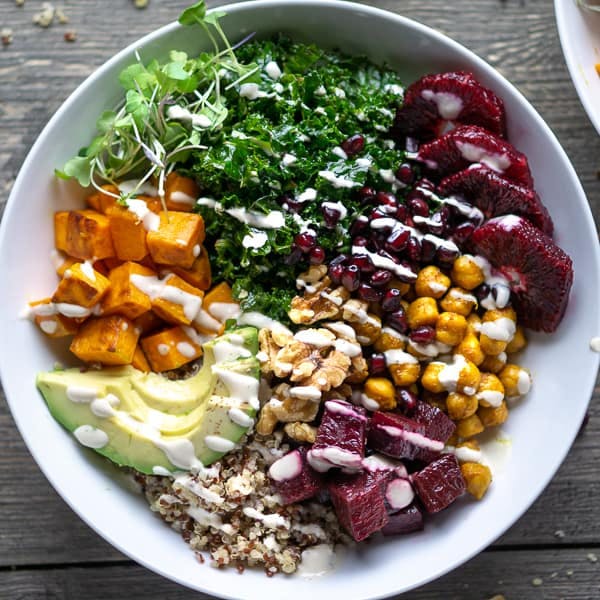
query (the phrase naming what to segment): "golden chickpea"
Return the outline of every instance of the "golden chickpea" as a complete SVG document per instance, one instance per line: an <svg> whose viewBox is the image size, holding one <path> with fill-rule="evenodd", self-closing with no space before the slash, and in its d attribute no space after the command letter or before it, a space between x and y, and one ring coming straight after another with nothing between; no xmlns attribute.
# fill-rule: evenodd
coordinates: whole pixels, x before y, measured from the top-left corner
<svg viewBox="0 0 600 600"><path fill-rule="evenodd" d="M463 255L455 260L450 275L453 283L467 290L472 290L480 285L486 280L483 272L472 256L468 255Z"/></svg>
<svg viewBox="0 0 600 600"><path fill-rule="evenodd" d="M380 335L382 329L380 317L377 316L371 313L368 313L368 319L363 323L355 322L351 324L356 333L358 341L363 345L370 345L374 343Z"/></svg>
<svg viewBox="0 0 600 600"><path fill-rule="evenodd" d="M517 317L515 310L510 306L500 309L498 308L486 311L482 318L482 322L486 322L495 321L502 318L507 318L511 320L516 323Z"/></svg>
<svg viewBox="0 0 600 600"><path fill-rule="evenodd" d="M412 329L422 326L435 326L437 320L439 315L436 301L434 298L426 297L419 297L410 304L406 313L409 327Z"/></svg>
<svg viewBox="0 0 600 600"><path fill-rule="evenodd" d="M509 355L520 351L527 346L527 341L523 327L517 325L515 333L512 340L507 344L506 351Z"/></svg>
<svg viewBox="0 0 600 600"><path fill-rule="evenodd" d="M396 364L388 366L388 370L392 378L395 385L401 387L410 386L418 381L420 374L420 366L418 362L413 363L408 363Z"/></svg>
<svg viewBox="0 0 600 600"><path fill-rule="evenodd" d="M504 386L498 377L494 374L487 372L482 373L480 383L477 392L477 396L480 405L485 407L498 406L504 399Z"/></svg>
<svg viewBox="0 0 600 600"><path fill-rule="evenodd" d="M405 342L404 338L401 334L390 328L383 328L379 336L375 341L374 348L377 352L385 352L386 350L397 349L405 349Z"/></svg>
<svg viewBox="0 0 600 600"><path fill-rule="evenodd" d="M506 364L507 357L505 351L495 356L486 356L482 362L479 366L482 371L484 371L497 374L503 369Z"/></svg>
<svg viewBox="0 0 600 600"><path fill-rule="evenodd" d="M456 447L459 441L459 439L456 433L457 432L454 432L447 441L446 444L448 446Z"/></svg>
<svg viewBox="0 0 600 600"><path fill-rule="evenodd" d="M485 427L477 414L474 414L469 417L458 421L456 432L459 438L464 439L470 438L484 431Z"/></svg>
<svg viewBox="0 0 600 600"><path fill-rule="evenodd" d="M462 354L474 364L478 366L484 361L485 355L481 349L479 341L475 334L468 331L461 342L457 346L454 351L458 354Z"/></svg>
<svg viewBox="0 0 600 600"><path fill-rule="evenodd" d="M481 319L477 313L472 312L472 313L468 315L467 319L468 331L472 333L478 337L481 327L482 322Z"/></svg>
<svg viewBox="0 0 600 600"><path fill-rule="evenodd" d="M488 311L483 315L480 333L480 342L483 352L487 355L495 356L505 351L508 344L512 339L516 330L516 314L512 307L508 307L503 309L497 309Z"/></svg>
<svg viewBox="0 0 600 600"><path fill-rule="evenodd" d="M461 315L467 317L477 305L477 301L476 297L465 290L465 289L457 287L452 287L440 301L440 306L444 311L453 312Z"/></svg>
<svg viewBox="0 0 600 600"><path fill-rule="evenodd" d="M472 462L467 462L460 465L462 474L465 480L467 492L479 501L485 494L492 480L492 476L490 468L488 466Z"/></svg>
<svg viewBox="0 0 600 600"><path fill-rule="evenodd" d="M395 387L389 379L382 377L370 377L365 381L363 390L366 395L367 396L377 402L382 410L390 410L395 408L397 404L395 396Z"/></svg>
<svg viewBox="0 0 600 600"><path fill-rule="evenodd" d="M420 297L424 297L441 298L446 292L450 286L451 282L449 278L436 266L430 265L420 270L414 285L415 289L416 295Z"/></svg>
<svg viewBox="0 0 600 600"><path fill-rule="evenodd" d="M462 420L476 413L478 406L478 399L474 396L470 396L457 392L450 392L446 400L446 405L449 417L454 420Z"/></svg>
<svg viewBox="0 0 600 600"><path fill-rule="evenodd" d="M480 384L481 374L477 366L471 361L465 357L465 363L460 371L456 387L456 391L461 392L467 395L474 395Z"/></svg>
<svg viewBox="0 0 600 600"><path fill-rule="evenodd" d="M442 312L439 316L435 326L436 332L436 337L437 341L450 346L454 346L460 343L464 337L467 330L467 322L464 316L456 313L448 312Z"/></svg>
<svg viewBox="0 0 600 600"><path fill-rule="evenodd" d="M467 448L473 450L479 451L480 447L479 442L475 439L470 439L458 444L457 448Z"/></svg>
<svg viewBox="0 0 600 600"><path fill-rule="evenodd" d="M508 408L506 402L502 402L500 406L496 407L486 407L480 406L477 412L477 415L485 427L494 427L502 424L508 419Z"/></svg>
<svg viewBox="0 0 600 600"><path fill-rule="evenodd" d="M429 363L426 367L421 379L422 386L428 391L436 393L440 393L445 391L445 386L439 381L439 376L442 370L446 368L446 364L441 362L434 362Z"/></svg>
<svg viewBox="0 0 600 600"><path fill-rule="evenodd" d="M446 403L446 397L447 395L445 391L441 393L435 393L425 389L423 389L420 394L420 399L435 407L444 412L447 410Z"/></svg>
<svg viewBox="0 0 600 600"><path fill-rule="evenodd" d="M531 375L526 369L514 364L506 364L499 374L499 378L505 389L505 393L507 397L517 397L525 395L529 392L531 385Z"/></svg>

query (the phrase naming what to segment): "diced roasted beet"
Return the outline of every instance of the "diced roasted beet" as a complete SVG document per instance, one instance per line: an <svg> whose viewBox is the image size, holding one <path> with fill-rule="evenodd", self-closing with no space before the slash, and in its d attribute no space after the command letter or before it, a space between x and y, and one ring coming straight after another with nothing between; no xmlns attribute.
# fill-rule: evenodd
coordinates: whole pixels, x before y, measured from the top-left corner
<svg viewBox="0 0 600 600"><path fill-rule="evenodd" d="M415 459L422 449L438 452L443 449L444 443L426 437L426 429L424 425L398 414L385 412L375 412L370 423L368 437L369 448L395 458L405 458L411 460Z"/></svg>
<svg viewBox="0 0 600 600"><path fill-rule="evenodd" d="M412 417L415 421L425 426L425 435L430 439L445 443L455 431L456 426L452 420L440 409L425 402L419 402L415 411ZM417 459L429 463L439 457L439 451L433 451L429 449L422 448L416 456Z"/></svg>
<svg viewBox="0 0 600 600"><path fill-rule="evenodd" d="M288 453L273 463L268 470L274 488L281 496L284 504L289 504L301 501L312 497L318 493L322 486L321 477L310 466L307 461L307 448L302 446Z"/></svg>
<svg viewBox="0 0 600 600"><path fill-rule="evenodd" d="M340 523L352 536L357 542L366 538L386 525L389 520L388 512L385 504L382 482L386 476L383 472L375 473L365 472L353 475L336 475L330 483L328 487L332 503Z"/></svg>
<svg viewBox="0 0 600 600"><path fill-rule="evenodd" d="M333 467L339 467L348 472L358 471L362 469L362 461L364 456L367 420L365 409L340 400L330 400L325 403L323 416L317 432L316 439L307 456L309 464L317 471L324 472Z"/></svg>
<svg viewBox="0 0 600 600"><path fill-rule="evenodd" d="M455 456L451 454L446 454L412 476L412 482L419 497L428 512L433 513L439 512L448 506L466 491L466 484Z"/></svg>
<svg viewBox="0 0 600 600"><path fill-rule="evenodd" d="M385 472L390 472L397 477L407 478L408 472L405 465L400 461L381 455L375 453L363 459L362 463L363 469L374 473L382 471Z"/></svg>
<svg viewBox="0 0 600 600"><path fill-rule="evenodd" d="M416 505L413 504L389 516L389 522L383 527L382 532L385 536L404 534L422 530L424 526L422 513Z"/></svg>
<svg viewBox="0 0 600 600"><path fill-rule="evenodd" d="M391 513L405 508L413 502L415 496L413 488L409 480L407 479L397 477L392 479L386 483L384 496L386 503Z"/></svg>

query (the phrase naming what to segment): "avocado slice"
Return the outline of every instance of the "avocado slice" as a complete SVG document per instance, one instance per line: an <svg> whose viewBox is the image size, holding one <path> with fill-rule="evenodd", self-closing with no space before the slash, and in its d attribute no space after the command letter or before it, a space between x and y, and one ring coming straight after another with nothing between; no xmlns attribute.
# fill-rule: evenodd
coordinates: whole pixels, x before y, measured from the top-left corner
<svg viewBox="0 0 600 600"><path fill-rule="evenodd" d="M204 344L204 360L201 371L186 380L172 381L154 373L147 374L130 367L112 367L81 372L78 368L39 373L36 382L53 416L83 444L90 447L119 465L128 466L147 474L165 474L180 470L199 469L212 463L231 450L252 425L258 406L258 393L260 366L256 355L258 351L258 333L255 327L242 327L231 331Z"/></svg>

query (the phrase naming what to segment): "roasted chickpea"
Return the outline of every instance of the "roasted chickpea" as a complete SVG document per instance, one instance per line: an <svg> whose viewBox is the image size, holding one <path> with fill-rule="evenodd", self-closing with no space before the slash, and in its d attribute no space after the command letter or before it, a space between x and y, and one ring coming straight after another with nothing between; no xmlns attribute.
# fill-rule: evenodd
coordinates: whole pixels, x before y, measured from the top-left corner
<svg viewBox="0 0 600 600"><path fill-rule="evenodd" d="M434 298L426 297L420 297L410 303L406 312L409 327L412 329L422 326L435 326L437 320L439 315L436 301Z"/></svg>
<svg viewBox="0 0 600 600"><path fill-rule="evenodd" d="M453 312L461 315L467 317L477 305L477 301L476 297L465 290L465 289L457 287L452 287L440 301L440 306L444 311Z"/></svg>
<svg viewBox="0 0 600 600"><path fill-rule="evenodd" d="M461 420L471 416L476 413L478 406L478 399L474 396L470 396L457 392L450 392L446 400L446 405L449 417L454 420Z"/></svg>
<svg viewBox="0 0 600 600"><path fill-rule="evenodd" d="M485 494L492 480L492 476L490 468L488 466L473 462L466 462L460 465L461 471L465 481L468 493L478 500L480 500Z"/></svg>
<svg viewBox="0 0 600 600"><path fill-rule="evenodd" d="M367 396L377 402L382 410L391 410L395 408L397 404L395 396L395 387L389 379L382 377L370 377L365 381L363 390L366 395Z"/></svg>
<svg viewBox="0 0 600 600"><path fill-rule="evenodd" d="M420 297L424 297L441 298L447 291L451 283L450 279L436 266L430 265L420 270L414 285L415 289L416 295Z"/></svg>
<svg viewBox="0 0 600 600"><path fill-rule="evenodd" d="M504 309L498 309L487 311L483 316L479 339L482 350L487 355L495 356L505 351L508 344L512 339L516 330L516 314L510 306Z"/></svg>
<svg viewBox="0 0 600 600"><path fill-rule="evenodd" d="M386 350L397 349L405 349L405 338L401 334L390 328L383 328L379 336L375 341L374 348L377 352L385 352Z"/></svg>
<svg viewBox="0 0 600 600"><path fill-rule="evenodd" d="M483 372L484 371L497 374L503 369L506 364L507 357L505 352L502 352L496 356L486 356L482 362L479 366Z"/></svg>
<svg viewBox="0 0 600 600"><path fill-rule="evenodd" d="M459 438L464 439L470 438L484 431L485 427L477 414L474 414L469 417L458 421L456 432Z"/></svg>
<svg viewBox="0 0 600 600"><path fill-rule="evenodd" d="M478 366L484 361L485 355L481 349L479 341L476 335L469 331L468 330L462 341L457 346L455 349L456 354L461 354L470 360L474 364Z"/></svg>
<svg viewBox="0 0 600 600"><path fill-rule="evenodd" d="M485 427L492 427L500 425L506 421L508 417L508 408L506 402L502 402L499 407L486 407L480 406L477 412L477 415Z"/></svg>
<svg viewBox="0 0 600 600"><path fill-rule="evenodd" d="M472 290L480 285L485 281L485 277L483 271L473 256L465 254L456 259L453 265L450 275L453 283L467 290Z"/></svg>
<svg viewBox="0 0 600 600"><path fill-rule="evenodd" d="M515 333L512 340L508 344L505 351L509 354L515 353L520 351L526 347L527 341L523 327L517 325Z"/></svg>
<svg viewBox="0 0 600 600"><path fill-rule="evenodd" d="M417 360L413 363L406 363L389 365L388 370L396 386L403 387L409 386L417 382L419 378L421 369Z"/></svg>
<svg viewBox="0 0 600 600"><path fill-rule="evenodd" d="M504 399L504 387L501 381L495 374L485 372L481 374L481 378L477 393L477 397L481 406L488 407L494 407L499 405Z"/></svg>
<svg viewBox="0 0 600 600"><path fill-rule="evenodd" d="M442 312L439 316L435 326L436 332L436 337L437 341L450 346L454 346L460 343L464 337L467 330L467 322L464 316L456 313L448 312Z"/></svg>
<svg viewBox="0 0 600 600"><path fill-rule="evenodd" d="M467 319L468 331L472 333L478 337L481 327L482 322L481 319L477 313L472 312L472 313L468 315Z"/></svg>
<svg viewBox="0 0 600 600"><path fill-rule="evenodd" d="M507 397L517 397L525 395L529 392L531 385L531 375L526 369L514 364L506 364L499 374L499 378L505 389L505 393Z"/></svg>
<svg viewBox="0 0 600 600"><path fill-rule="evenodd" d="M428 364L422 376L421 381L422 386L428 391L436 393L440 393L445 391L445 387L440 381L439 376L442 371L447 366L445 363L433 361Z"/></svg>

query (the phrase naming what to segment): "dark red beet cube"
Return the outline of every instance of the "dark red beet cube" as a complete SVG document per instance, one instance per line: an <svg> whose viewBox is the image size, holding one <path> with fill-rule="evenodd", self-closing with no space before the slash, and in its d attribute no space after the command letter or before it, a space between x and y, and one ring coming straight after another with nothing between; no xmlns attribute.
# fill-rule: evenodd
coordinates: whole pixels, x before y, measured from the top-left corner
<svg viewBox="0 0 600 600"><path fill-rule="evenodd" d="M325 403L325 410L317 432L316 439L307 456L309 464L316 470L324 473L333 467L339 467L348 472L362 471L362 461L364 456L367 420L365 409L341 400L330 400Z"/></svg>
<svg viewBox="0 0 600 600"><path fill-rule="evenodd" d="M383 527L382 532L385 536L405 534L424 529L423 514L416 505L412 504L402 510L390 515L388 523Z"/></svg>
<svg viewBox="0 0 600 600"><path fill-rule="evenodd" d="M398 414L385 412L375 412L371 418L368 436L369 448L395 458L405 458L411 460L415 459L423 449L439 453L445 446L442 442L430 439L426 436L426 427L421 423Z"/></svg>
<svg viewBox="0 0 600 600"><path fill-rule="evenodd" d="M281 496L284 504L290 504L310 498L317 494L321 488L321 477L310 466L307 461L307 447L300 447L283 456L272 464L269 469L269 474L273 487Z"/></svg>
<svg viewBox="0 0 600 600"><path fill-rule="evenodd" d="M354 475L337 475L328 485L331 500L340 523L351 535L358 542L363 540L386 525L389 519L384 499L383 482L386 475L381 472L374 474L368 471Z"/></svg>
<svg viewBox="0 0 600 600"><path fill-rule="evenodd" d="M439 512L448 506L466 491L466 485L457 460L453 454L446 454L412 476L413 485L420 499L428 512L433 513Z"/></svg>
<svg viewBox="0 0 600 600"><path fill-rule="evenodd" d="M430 439L445 443L455 431L456 426L452 420L440 409L425 402L419 402L415 411L412 416L415 421L425 426L425 435ZM424 448L417 454L416 458L425 462L431 462L439 457L439 451L434 451Z"/></svg>

